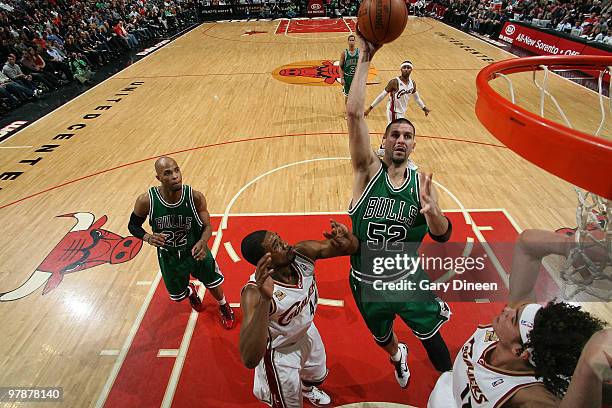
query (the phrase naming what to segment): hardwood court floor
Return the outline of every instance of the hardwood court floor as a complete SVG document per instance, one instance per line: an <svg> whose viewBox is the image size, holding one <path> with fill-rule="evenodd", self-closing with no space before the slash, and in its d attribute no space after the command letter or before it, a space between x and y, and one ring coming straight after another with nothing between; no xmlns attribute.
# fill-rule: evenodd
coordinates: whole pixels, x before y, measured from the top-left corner
<svg viewBox="0 0 612 408"><path fill-rule="evenodd" d="M109 218L102 228L124 237L135 197L156 183L152 164L157 156L171 154L183 169L184 182L205 193L211 213L281 213L344 212L350 196L351 168L345 158L349 156L341 86L308 86L287 84L272 77L271 73L280 66L301 61L336 60L346 45L346 35L337 33L274 35L277 22L205 23L19 132L0 146L0 213L2 224L0 239L0 292L8 292L22 285L61 241L71 252L52 264L67 267L84 253L76 252L84 237L66 238L75 221L57 216L81 212ZM367 102L371 102L389 80L398 74L401 61L411 59L420 94L432 112L427 118L413 105L408 116L415 122L418 138L413 160L452 194L440 193L443 209L505 209L519 228L556 228L575 225L575 196L570 185L522 160L492 137L474 117L475 76L488 61L509 58L507 53L429 18L411 19L403 37L381 49L374 59L380 84L368 86ZM55 287L42 297L42 287L16 301L0 302L0 385L64 386L64 407L95 406L115 363L115 356L100 356L101 350L119 350L128 336L158 270L154 251L145 245L134 259L121 264L114 246L95 249L101 265L80 272L53 275ZM599 119L595 93L555 77L550 85L578 126L588 128ZM381 105L368 118L375 147L387 122ZM531 86L521 77L516 89L533 98ZM231 201L246 184L267 172L273 172L252 185ZM239 291L225 294L230 302L239 302ZM267 31L256 35L242 36L246 30ZM610 322L609 310L601 307L598 311Z"/></svg>

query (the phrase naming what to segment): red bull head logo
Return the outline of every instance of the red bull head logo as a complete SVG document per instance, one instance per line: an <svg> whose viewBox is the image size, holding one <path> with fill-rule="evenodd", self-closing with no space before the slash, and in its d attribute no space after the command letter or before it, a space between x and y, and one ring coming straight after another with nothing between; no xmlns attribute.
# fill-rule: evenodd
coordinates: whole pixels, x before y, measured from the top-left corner
<svg viewBox="0 0 612 408"><path fill-rule="evenodd" d="M10 301L22 298L32 293L44 284L43 295L48 293L60 284L65 274L80 271L104 264L117 264L126 262L134 258L139 252L142 246L141 240L131 236L122 237L101 227L108 221L106 215L96 221L94 214L83 212L61 215L58 217L74 217L77 221L76 225L66 234L42 262L31 276L20 286L12 291L0 294L0 301Z"/></svg>
<svg viewBox="0 0 612 408"><path fill-rule="evenodd" d="M299 85L320 86L327 86L340 85L340 72L339 61L325 60L317 60L313 61L305 61L284 65L274 70L272 74L274 78L282 82ZM368 76L368 84L375 83L375 78L377 72L375 68L371 67Z"/></svg>

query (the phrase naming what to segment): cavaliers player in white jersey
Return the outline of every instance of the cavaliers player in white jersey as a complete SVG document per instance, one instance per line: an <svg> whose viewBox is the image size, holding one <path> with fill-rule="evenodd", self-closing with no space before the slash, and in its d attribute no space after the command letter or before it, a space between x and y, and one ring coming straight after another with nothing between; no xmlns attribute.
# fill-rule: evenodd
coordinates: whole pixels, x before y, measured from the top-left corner
<svg viewBox="0 0 612 408"><path fill-rule="evenodd" d="M409 101L411 97L415 99L415 101L423 111L426 116L431 112L426 106L420 97L417 90L416 82L410 78L413 68L413 64L409 61L404 61L401 65L401 75L390 80L385 88L365 111L364 114L366 116L381 102L388 97L387 108L387 118L389 123L396 119L403 118L407 110Z"/></svg>
<svg viewBox="0 0 612 408"><path fill-rule="evenodd" d="M520 407L542 407L593 408L602 406L602 399L608 399L607 385L612 373L612 330L601 330L605 324L578 307L562 302L550 302L544 306L536 303L534 289L542 258L550 254L567 255L576 245L573 238L548 231L528 230L521 234L516 245L510 278L510 292L509 305L493 320L492 325L479 326L471 337L460 349L451 371L443 373L438 380L429 398L428 408L499 407L511 408Z"/></svg>
<svg viewBox="0 0 612 408"><path fill-rule="evenodd" d="M400 118L404 118L407 110L409 101L411 97L415 99L415 101L423 111L426 117L431 111L426 106L420 97L416 86L416 82L410 78L413 68L413 64L409 61L404 61L401 65L401 75L390 80L385 88L365 111L363 116L367 117L371 110L388 97L386 113L387 113L388 124L394 120ZM384 155L384 137L377 153L380 157ZM410 162L411 168L417 169L413 162Z"/></svg>
<svg viewBox="0 0 612 408"><path fill-rule="evenodd" d="M302 407L302 399L307 398L314 406L325 406L331 404L331 398L318 387L327 377L326 355L323 343L313 320L317 306L318 296L313 264L318 259L348 255L356 251L359 245L357 238L343 225L331 220L332 231L323 235L328 239L321 241L302 241L293 246L288 245L277 233L263 230L254 232L246 236L241 243L241 250L245 260L258 267L242 290L241 305L244 315L241 327L239 346L242 360L246 367L255 369L253 392L257 398L275 408L291 408Z"/></svg>

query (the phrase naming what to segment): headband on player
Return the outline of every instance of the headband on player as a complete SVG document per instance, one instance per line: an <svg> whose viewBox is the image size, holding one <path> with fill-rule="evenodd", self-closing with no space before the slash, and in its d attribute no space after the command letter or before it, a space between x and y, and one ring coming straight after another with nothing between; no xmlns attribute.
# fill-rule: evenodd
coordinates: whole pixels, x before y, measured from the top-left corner
<svg viewBox="0 0 612 408"><path fill-rule="evenodd" d="M413 64L409 61L405 61L401 64L400 69L406 67L411 68L409 69L413 69Z"/></svg>
<svg viewBox="0 0 612 408"><path fill-rule="evenodd" d="M542 307L541 305L537 304L527 304L524 308L519 319L519 329L522 342L525 344L528 342L528 336L533 329L535 317L537 313ZM533 348L526 348L529 353L529 360L532 365L535 365L532 357L533 353Z"/></svg>

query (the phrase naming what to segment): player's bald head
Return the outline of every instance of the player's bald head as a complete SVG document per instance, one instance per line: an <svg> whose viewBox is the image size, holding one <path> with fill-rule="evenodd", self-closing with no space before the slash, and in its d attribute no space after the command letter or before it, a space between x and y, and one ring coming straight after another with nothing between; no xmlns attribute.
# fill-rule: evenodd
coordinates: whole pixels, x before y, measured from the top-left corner
<svg viewBox="0 0 612 408"><path fill-rule="evenodd" d="M161 156L163 157L158 158L155 163L155 168L157 175L160 175L164 170L165 169L169 167L176 167L177 165L176 161L175 160L171 158L166 156Z"/></svg>

